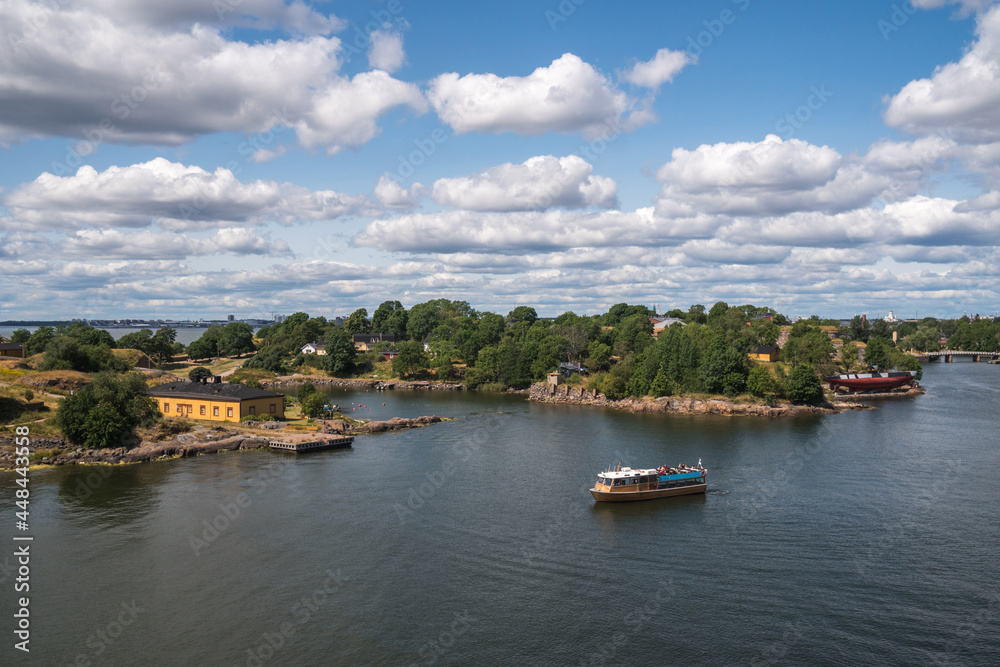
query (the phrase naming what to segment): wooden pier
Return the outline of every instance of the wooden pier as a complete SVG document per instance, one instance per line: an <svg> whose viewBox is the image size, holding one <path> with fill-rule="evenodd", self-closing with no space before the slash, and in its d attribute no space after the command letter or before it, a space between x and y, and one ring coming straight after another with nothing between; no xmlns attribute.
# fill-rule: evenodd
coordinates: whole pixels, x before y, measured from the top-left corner
<svg viewBox="0 0 1000 667"><path fill-rule="evenodd" d="M269 445L272 449L300 453L340 448L348 448L352 446L353 440L353 436L343 436L345 437L326 438L304 442L269 441Z"/></svg>

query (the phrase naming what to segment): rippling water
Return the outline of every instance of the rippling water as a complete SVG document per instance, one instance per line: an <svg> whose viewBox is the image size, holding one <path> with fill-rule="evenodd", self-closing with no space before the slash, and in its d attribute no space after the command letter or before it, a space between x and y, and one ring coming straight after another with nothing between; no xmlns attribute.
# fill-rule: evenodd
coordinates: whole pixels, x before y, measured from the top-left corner
<svg viewBox="0 0 1000 667"><path fill-rule="evenodd" d="M439 392L332 392L333 400L359 418L440 414L456 421L400 433L358 437L352 450L302 455L246 452L116 468L58 469L32 472L32 664L166 665L625 664L996 664L1000 649L1000 462L997 409L1000 367L959 363L926 368L927 396L881 403L877 411L773 420L700 416L635 416L592 408L531 405L517 397ZM587 491L597 472L620 461L637 467L698 461L710 469L707 495L613 505L595 504ZM3 535L14 522L13 486L5 475ZM3 585L4 635L11 637L11 577Z"/></svg>

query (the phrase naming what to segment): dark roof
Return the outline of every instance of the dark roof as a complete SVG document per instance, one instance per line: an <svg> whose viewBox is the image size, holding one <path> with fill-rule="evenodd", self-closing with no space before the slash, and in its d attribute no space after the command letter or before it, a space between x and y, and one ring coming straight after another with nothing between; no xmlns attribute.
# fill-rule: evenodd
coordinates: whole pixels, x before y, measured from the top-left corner
<svg viewBox="0 0 1000 667"><path fill-rule="evenodd" d="M356 343L361 342L367 343L380 342L395 342L395 334L390 334L381 333L377 334L352 334L352 342Z"/></svg>
<svg viewBox="0 0 1000 667"><path fill-rule="evenodd" d="M769 345L765 346L758 346L753 349L753 353L758 354L767 354L780 351L780 347Z"/></svg>
<svg viewBox="0 0 1000 667"><path fill-rule="evenodd" d="M0 350L24 349L24 343L0 343Z"/></svg>
<svg viewBox="0 0 1000 667"><path fill-rule="evenodd" d="M568 370L581 370L585 372L586 368L583 364L575 362L560 362L560 368Z"/></svg>
<svg viewBox="0 0 1000 667"><path fill-rule="evenodd" d="M238 401L261 398L267 398L284 397L277 393L236 384L205 383L178 381L151 388L147 392L152 396L167 397L211 399L226 401Z"/></svg>

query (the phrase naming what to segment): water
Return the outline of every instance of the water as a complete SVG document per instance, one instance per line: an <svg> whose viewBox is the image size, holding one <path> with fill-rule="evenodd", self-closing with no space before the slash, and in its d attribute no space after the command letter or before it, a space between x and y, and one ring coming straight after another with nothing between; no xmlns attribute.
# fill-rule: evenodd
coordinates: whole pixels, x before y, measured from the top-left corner
<svg viewBox="0 0 1000 667"><path fill-rule="evenodd" d="M440 392L331 392L332 400L368 418L440 414L456 421L403 432L356 438L354 449L299 456L266 452L243 452L116 468L68 468L32 472L31 654L25 664L150 665L397 665L928 664L993 665L1000 654L999 463L996 406L1000 391L1000 368L983 364L929 365L924 373L927 396L883 403L877 411L772 420L702 416L636 416L593 408L532 405L518 397ZM709 467L709 494L637 503L595 504L586 491L598 471L618 461L638 466L698 461ZM14 493L7 474L2 487L3 537L10 540ZM3 585L3 632L10 643L13 609L10 577Z"/></svg>

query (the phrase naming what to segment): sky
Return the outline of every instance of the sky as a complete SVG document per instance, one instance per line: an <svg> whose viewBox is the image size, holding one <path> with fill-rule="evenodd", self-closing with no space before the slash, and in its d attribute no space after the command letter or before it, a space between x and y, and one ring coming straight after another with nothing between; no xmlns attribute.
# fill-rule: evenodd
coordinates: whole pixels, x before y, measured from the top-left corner
<svg viewBox="0 0 1000 667"><path fill-rule="evenodd" d="M622 300L667 310L717 302L768 305L789 316L956 316L1000 311L1000 5L990 0L687 1L511 0L504 2L213 0L4 0L0 16L0 320L266 317L300 311L331 317L397 299L406 306L436 298L465 300L478 310L506 313L519 305L533 305L541 315L601 313Z"/></svg>

